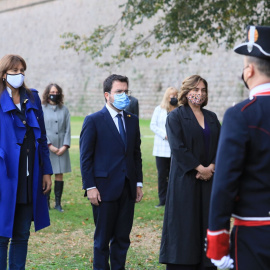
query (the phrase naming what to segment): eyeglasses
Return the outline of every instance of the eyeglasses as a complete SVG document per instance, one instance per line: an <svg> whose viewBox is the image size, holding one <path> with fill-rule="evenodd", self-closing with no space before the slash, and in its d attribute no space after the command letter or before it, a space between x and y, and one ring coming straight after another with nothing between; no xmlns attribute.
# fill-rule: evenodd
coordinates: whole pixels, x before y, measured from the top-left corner
<svg viewBox="0 0 270 270"><path fill-rule="evenodd" d="M124 93L129 96L131 95L131 90L116 90L111 94L120 94ZM110 91L109 93L111 93Z"/></svg>

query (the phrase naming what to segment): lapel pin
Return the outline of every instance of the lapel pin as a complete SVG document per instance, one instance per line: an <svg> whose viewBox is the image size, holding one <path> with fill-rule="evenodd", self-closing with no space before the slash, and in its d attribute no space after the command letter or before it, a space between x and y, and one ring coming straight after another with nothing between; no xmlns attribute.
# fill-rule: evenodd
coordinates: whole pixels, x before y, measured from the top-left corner
<svg viewBox="0 0 270 270"><path fill-rule="evenodd" d="M127 117L131 117L131 115L127 115Z"/></svg>

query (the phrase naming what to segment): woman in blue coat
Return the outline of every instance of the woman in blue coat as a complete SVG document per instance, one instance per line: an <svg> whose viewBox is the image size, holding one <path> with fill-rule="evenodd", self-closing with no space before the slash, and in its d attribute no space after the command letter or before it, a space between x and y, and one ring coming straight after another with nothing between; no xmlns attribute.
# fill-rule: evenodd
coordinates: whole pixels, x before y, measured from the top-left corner
<svg viewBox="0 0 270 270"><path fill-rule="evenodd" d="M26 64L23 58L17 55L6 55L0 61L0 74L1 78L0 85L0 269L6 270L7 264L7 253L9 240L11 239L9 253L9 269L25 269L25 264L27 253L27 249L30 232L31 221L34 221L36 231L41 229L50 225L46 195L51 190L51 178L52 170L50 162L43 116L40 99L36 90L27 88L24 82Z"/></svg>

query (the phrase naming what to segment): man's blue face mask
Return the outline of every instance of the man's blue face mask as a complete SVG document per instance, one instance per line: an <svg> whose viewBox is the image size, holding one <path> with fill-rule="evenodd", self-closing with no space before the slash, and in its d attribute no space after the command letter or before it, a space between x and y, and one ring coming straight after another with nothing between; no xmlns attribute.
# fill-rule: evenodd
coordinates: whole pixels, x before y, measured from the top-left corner
<svg viewBox="0 0 270 270"><path fill-rule="evenodd" d="M122 94L115 94L114 97L114 103L113 101L112 105L119 110L123 110L129 105L130 101L127 95L123 92Z"/></svg>

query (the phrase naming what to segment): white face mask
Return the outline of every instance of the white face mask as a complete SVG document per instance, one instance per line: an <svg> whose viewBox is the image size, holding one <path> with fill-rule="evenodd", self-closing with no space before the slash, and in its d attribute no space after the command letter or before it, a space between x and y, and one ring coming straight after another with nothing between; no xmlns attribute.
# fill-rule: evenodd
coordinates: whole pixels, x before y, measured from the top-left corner
<svg viewBox="0 0 270 270"><path fill-rule="evenodd" d="M18 74L7 74L6 79L9 84L16 89L22 86L22 85L24 81L24 75L20 73Z"/></svg>

